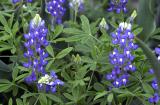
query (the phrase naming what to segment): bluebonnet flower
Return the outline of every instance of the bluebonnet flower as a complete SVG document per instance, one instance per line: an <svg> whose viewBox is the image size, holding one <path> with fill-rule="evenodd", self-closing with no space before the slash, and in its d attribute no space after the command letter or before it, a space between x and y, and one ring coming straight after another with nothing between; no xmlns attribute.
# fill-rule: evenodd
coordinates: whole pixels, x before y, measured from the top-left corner
<svg viewBox="0 0 160 105"><path fill-rule="evenodd" d="M155 48L155 52L158 56L158 61L160 61L160 48Z"/></svg>
<svg viewBox="0 0 160 105"><path fill-rule="evenodd" d="M52 91L50 92L54 93L56 90L56 86L59 85L63 85L64 83L60 80L58 78L54 71L51 72L50 75L46 74L45 68L48 62L47 62L46 58L48 57L48 53L45 51L45 47L48 46L49 43L46 38L47 36L48 30L45 26L45 24L44 20L41 20L40 16L37 14L33 20L31 20L29 28L29 30L28 34L24 34L24 39L25 37L26 41L24 44L27 50L24 54L24 57L28 59L28 62L24 62L23 65L24 67L32 70L32 72L29 76L25 78L25 81L29 84L34 83L32 82L38 81L38 85L38 89L44 89L44 84L45 86L46 92ZM38 76L39 76L42 75L42 77L38 80Z"/></svg>
<svg viewBox="0 0 160 105"><path fill-rule="evenodd" d="M152 74L154 74L154 70L153 69L149 69L149 73Z"/></svg>
<svg viewBox="0 0 160 105"><path fill-rule="evenodd" d="M30 3L34 0L26 0L26 1Z"/></svg>
<svg viewBox="0 0 160 105"><path fill-rule="evenodd" d="M22 1L23 0L12 0L12 3L15 4ZM26 2L30 3L34 0L26 0Z"/></svg>
<svg viewBox="0 0 160 105"><path fill-rule="evenodd" d="M118 87L125 86L127 84L129 76L129 71L132 72L136 70L136 68L132 63L133 59L134 61L134 57L131 53L139 47L133 42L134 38L134 34L131 31L131 24L129 23L123 22L121 23L120 23L118 28L117 28L116 32L111 34L112 38L112 43L118 47L116 48L114 48L113 52L109 54L109 60L110 62L114 67L111 73L106 75L106 79L112 81L114 87Z"/></svg>
<svg viewBox="0 0 160 105"><path fill-rule="evenodd" d="M64 0L52 0L48 2L47 5L47 10L54 18L55 16L55 19L57 23L61 23L63 15L64 15L66 10L63 6L63 3L66 1Z"/></svg>
<svg viewBox="0 0 160 105"><path fill-rule="evenodd" d="M22 0L12 0L12 3L15 4L21 1Z"/></svg>
<svg viewBox="0 0 160 105"><path fill-rule="evenodd" d="M151 103L158 103L159 101L159 95L156 91L158 90L158 83L156 78L155 77L152 81L151 85L152 87L155 91L154 95L147 100ZM154 74L154 70L152 68L151 70L150 68L149 73L153 75Z"/></svg>
<svg viewBox="0 0 160 105"><path fill-rule="evenodd" d="M155 78L152 82L152 88L156 90L158 90L158 84L156 79Z"/></svg>
<svg viewBox="0 0 160 105"><path fill-rule="evenodd" d="M114 11L116 11L116 13L120 13L121 11L126 12L127 12L126 6L128 1L129 0L111 0L109 6L108 10L109 12Z"/></svg>
<svg viewBox="0 0 160 105"><path fill-rule="evenodd" d="M40 15L36 15L34 19L30 22L29 30L28 34L24 34L24 38L26 39L26 43L25 41L24 46L25 46L27 50L24 54L24 57L28 59L28 62L24 62L23 65L23 66L32 70L32 74L25 79L26 81L26 82L30 83L36 81L36 74L34 73L40 73L45 74L45 66L46 66L48 62L45 60L48 56L48 54L49 53L45 52L45 47L49 44L46 38L48 31L48 30L45 26L45 22L38 16Z"/></svg>
<svg viewBox="0 0 160 105"><path fill-rule="evenodd" d="M37 79L36 75L34 71L33 70L30 76L29 74L29 76L25 78L25 81L30 84L37 80Z"/></svg>
<svg viewBox="0 0 160 105"><path fill-rule="evenodd" d="M50 75L46 74L39 79L38 84L38 89L41 90L45 90L46 92L50 92L55 93L56 91L57 84L58 85L64 85L64 82L58 79L56 73L53 71L51 71Z"/></svg>
<svg viewBox="0 0 160 105"><path fill-rule="evenodd" d="M84 0L72 0L69 4L70 7L75 11L82 11L84 8Z"/></svg>
<svg viewBox="0 0 160 105"><path fill-rule="evenodd" d="M148 101L151 103L155 103L155 104L159 102L159 96L156 92L154 95L154 96L149 98Z"/></svg>

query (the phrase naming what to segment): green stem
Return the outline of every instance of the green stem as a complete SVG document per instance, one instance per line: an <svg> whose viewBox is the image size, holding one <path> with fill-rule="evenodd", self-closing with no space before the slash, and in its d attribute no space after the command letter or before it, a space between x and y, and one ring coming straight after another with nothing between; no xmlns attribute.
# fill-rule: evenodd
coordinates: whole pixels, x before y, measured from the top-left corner
<svg viewBox="0 0 160 105"><path fill-rule="evenodd" d="M9 57L19 57L17 56L7 56L3 55L5 56L0 56L0 58Z"/></svg>
<svg viewBox="0 0 160 105"><path fill-rule="evenodd" d="M76 23L77 13L78 13L77 8L74 13L74 23Z"/></svg>
<svg viewBox="0 0 160 105"><path fill-rule="evenodd" d="M127 100L126 105L130 105L133 99L133 97L129 97Z"/></svg>
<svg viewBox="0 0 160 105"><path fill-rule="evenodd" d="M93 69L91 76L87 89L88 92L92 79L94 74L94 70Z"/></svg>
<svg viewBox="0 0 160 105"><path fill-rule="evenodd" d="M37 105L38 99L39 101L39 95L37 99L34 104L35 105Z"/></svg>
<svg viewBox="0 0 160 105"><path fill-rule="evenodd" d="M100 40L93 36L94 35L89 34L89 36L90 36L97 41L97 42L102 43Z"/></svg>
<svg viewBox="0 0 160 105"><path fill-rule="evenodd" d="M27 92L31 93L31 92L24 88L13 83L13 85Z"/></svg>

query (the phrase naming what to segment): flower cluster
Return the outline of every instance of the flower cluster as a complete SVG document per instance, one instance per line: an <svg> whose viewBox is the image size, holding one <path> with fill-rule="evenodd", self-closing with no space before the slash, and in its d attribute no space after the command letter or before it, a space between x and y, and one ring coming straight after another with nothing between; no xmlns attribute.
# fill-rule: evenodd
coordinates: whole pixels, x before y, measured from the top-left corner
<svg viewBox="0 0 160 105"><path fill-rule="evenodd" d="M26 81L29 83L36 81L36 72L38 72L44 74L45 74L45 66L48 62L44 59L48 57L48 53L45 52L45 47L48 46L49 43L48 42L46 39L47 33L48 33L48 29L45 26L45 22L38 16L40 15L36 15L35 17L30 23L29 33L28 34L24 34L24 38L26 39L26 43L25 41L24 45L27 49L28 50L24 53L24 57L28 59L28 62L23 63L23 66L27 68L32 69L32 71L31 75L26 78Z"/></svg>
<svg viewBox="0 0 160 105"><path fill-rule="evenodd" d="M108 11L112 12L110 11L116 11L116 13L120 13L121 11L126 12L127 12L126 6L128 1L129 0L111 0L110 3L109 7L110 6L108 9Z"/></svg>
<svg viewBox="0 0 160 105"><path fill-rule="evenodd" d="M159 95L156 91L158 90L158 83L156 78L154 78L151 84L152 87L155 91L154 95L147 100L151 103L158 103L159 101ZM154 73L153 69L150 69L149 72L150 74L154 74Z"/></svg>
<svg viewBox="0 0 160 105"><path fill-rule="evenodd" d="M112 43L118 48L114 48L113 52L111 53L110 53L109 57L110 63L114 66L112 71L111 73L106 75L106 79L109 80L111 80L113 82L113 86L116 87L125 86L127 83L129 76L129 72L135 71L136 69L136 68L132 63L133 59L134 61L134 56L132 55L132 51L137 49L139 47L133 42L134 38L134 34L131 31L131 24L125 22L121 22L123 23L120 23L118 28L115 33L112 33Z"/></svg>
<svg viewBox="0 0 160 105"><path fill-rule="evenodd" d="M42 77L39 79L38 84L38 89L41 90L46 90L46 92L50 92L49 91L53 93L57 92L56 91L57 84L58 85L62 85L65 83L63 82L57 78L57 76L53 70L50 74L51 75L46 74Z"/></svg>
<svg viewBox="0 0 160 105"><path fill-rule="evenodd" d="M75 11L82 11L84 8L84 0L72 0L69 4L70 7Z"/></svg>
<svg viewBox="0 0 160 105"><path fill-rule="evenodd" d="M47 3L47 10L54 18L55 16L55 19L57 23L61 23L62 19L63 16L66 10L63 6L62 6L65 1L66 0L51 0L51 1Z"/></svg>
<svg viewBox="0 0 160 105"><path fill-rule="evenodd" d="M19 2L21 2L21 0L12 0L12 3L15 4ZM26 2L30 3L31 2L34 0L26 0Z"/></svg>
<svg viewBox="0 0 160 105"><path fill-rule="evenodd" d="M48 31L49 30L45 27L45 23L44 20L41 20L40 16L37 14L33 20L31 20L30 25L29 32L28 34L24 34L24 38L26 39L26 43L25 41L24 45L27 49L28 50L24 53L24 57L28 59L28 62L23 63L23 65L24 67L32 70L32 72L29 76L25 78L25 81L29 84L30 84L38 80L38 76L43 75L39 81L38 82L38 89L40 89L44 88L44 83L45 85L47 93L50 89L52 93L56 91L56 85L63 85L63 82L57 78L55 72L51 72L51 76L47 75L45 71L45 67L47 64L48 63L46 59L48 57L48 53L46 52L45 51L45 47L48 46L49 43L46 38Z"/></svg>

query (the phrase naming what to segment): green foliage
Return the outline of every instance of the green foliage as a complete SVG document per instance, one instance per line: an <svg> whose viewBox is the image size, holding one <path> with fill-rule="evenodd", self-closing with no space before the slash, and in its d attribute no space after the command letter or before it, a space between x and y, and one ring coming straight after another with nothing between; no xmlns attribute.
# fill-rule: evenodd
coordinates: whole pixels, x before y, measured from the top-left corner
<svg viewBox="0 0 160 105"><path fill-rule="evenodd" d="M0 0L0 66L0 99L0 104L15 105L13 104L20 105L136 105L152 105L148 102L148 98L152 97L155 91L151 85L152 80L157 77L160 83L159 75L160 71L159 63L156 57L152 51L144 41L149 41L149 39L160 41L160 28L156 28L154 10L154 4L155 0L140 0L137 13L130 8L133 13L124 14L122 13L118 14L106 12L106 8L108 4L109 0L103 0L99 1L89 0L85 0L85 10L80 12L74 17L73 10L69 11L66 13L72 15L70 17L64 16L63 24L57 24L53 22L54 18L48 14L47 9L45 9L45 0L39 1L35 1L31 3L22 2L15 5L6 0ZM49 92L41 91L37 90L37 82L28 85L24 80L31 72L31 70L22 66L22 63L27 61L22 55L25 51L23 34L27 34L30 20L38 13L39 13L46 24L45 24L48 29L48 33L47 40L49 41L49 45L45 49L49 55L47 59L48 63L45 69L48 74L51 69L55 71L60 79L64 81L64 86L57 87L57 92L53 94ZM105 77L113 68L109 61L109 54L114 49L115 45L112 44L110 33L114 32L117 28L120 22L125 22L132 22L133 27L132 31L136 37L135 42L139 43L140 48L133 52L135 56L134 64L138 70L130 74L129 82L126 85L119 88L114 88L111 81L107 81ZM155 75L147 73L150 68L155 69ZM103 22L103 27L100 26ZM133 20L136 19L137 23Z"/></svg>

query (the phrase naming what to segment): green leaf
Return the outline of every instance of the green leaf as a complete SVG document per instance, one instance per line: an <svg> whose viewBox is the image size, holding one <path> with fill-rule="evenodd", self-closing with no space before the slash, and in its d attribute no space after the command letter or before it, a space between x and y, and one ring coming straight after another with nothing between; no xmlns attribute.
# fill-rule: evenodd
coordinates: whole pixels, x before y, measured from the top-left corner
<svg viewBox="0 0 160 105"><path fill-rule="evenodd" d="M42 105L47 105L47 99L45 94L40 94L39 96L39 100L41 104Z"/></svg>
<svg viewBox="0 0 160 105"><path fill-rule="evenodd" d="M13 84L9 81L5 79L0 79L0 93L5 91L9 89L12 85Z"/></svg>
<svg viewBox="0 0 160 105"><path fill-rule="evenodd" d="M12 26L14 15L14 14L13 12L9 20L8 19L8 23L9 27L13 27Z"/></svg>
<svg viewBox="0 0 160 105"><path fill-rule="evenodd" d="M107 91L104 91L96 93L96 95L94 99L94 100L98 100L97 99L102 97L108 94L108 92Z"/></svg>
<svg viewBox="0 0 160 105"><path fill-rule="evenodd" d="M64 69L61 73L61 76L66 80L71 80L70 76L69 76L65 70Z"/></svg>
<svg viewBox="0 0 160 105"><path fill-rule="evenodd" d="M21 99L17 98L16 100L16 104L19 105L24 105ZM25 105L26 105L26 104L25 103Z"/></svg>
<svg viewBox="0 0 160 105"><path fill-rule="evenodd" d="M74 42L82 40L84 37L84 35L82 34L80 35L76 35L66 38L65 37L65 42Z"/></svg>
<svg viewBox="0 0 160 105"><path fill-rule="evenodd" d="M17 35L16 34L19 29L19 24L17 20L15 24L14 24L12 29L13 35Z"/></svg>
<svg viewBox="0 0 160 105"><path fill-rule="evenodd" d="M123 94L129 96L127 95L134 96L134 94L126 89L113 88L112 91L116 93L119 93L123 95Z"/></svg>
<svg viewBox="0 0 160 105"><path fill-rule="evenodd" d="M156 28L156 29L152 34L152 35L156 35L160 34L160 28Z"/></svg>
<svg viewBox="0 0 160 105"><path fill-rule="evenodd" d="M64 93L63 95L68 99L74 101L74 97L68 93Z"/></svg>
<svg viewBox="0 0 160 105"><path fill-rule="evenodd" d="M23 80L24 78L28 76L28 73L24 73L26 74L22 74L17 77L16 77L15 81Z"/></svg>
<svg viewBox="0 0 160 105"><path fill-rule="evenodd" d="M21 98L25 98L32 97L38 95L38 93L24 93L21 97Z"/></svg>
<svg viewBox="0 0 160 105"><path fill-rule="evenodd" d="M63 29L63 25L59 25L55 28L54 35L54 39L60 35L62 33Z"/></svg>
<svg viewBox="0 0 160 105"><path fill-rule="evenodd" d="M63 31L64 33L74 35L79 35L84 34L84 32L78 29L74 28L65 28Z"/></svg>
<svg viewBox="0 0 160 105"><path fill-rule="evenodd" d="M83 31L87 33L87 34L91 34L90 26L88 18L86 16L82 15L80 18L82 23L82 27Z"/></svg>
<svg viewBox="0 0 160 105"><path fill-rule="evenodd" d="M151 38L158 40L160 40L160 35L155 35Z"/></svg>
<svg viewBox="0 0 160 105"><path fill-rule="evenodd" d="M101 91L105 90L105 87L101 84L97 82L98 83L94 83L94 89L97 91Z"/></svg>
<svg viewBox="0 0 160 105"><path fill-rule="evenodd" d="M4 35L0 37L0 41L5 41L11 38L11 36L9 35Z"/></svg>
<svg viewBox="0 0 160 105"><path fill-rule="evenodd" d="M49 70L50 66L51 67L55 60L53 59L54 60L50 60L47 65L46 68L46 70Z"/></svg>
<svg viewBox="0 0 160 105"><path fill-rule="evenodd" d="M7 65L2 61L0 59L0 71L7 72L11 72L11 69L7 66L9 65Z"/></svg>
<svg viewBox="0 0 160 105"><path fill-rule="evenodd" d="M139 35L143 30L143 28L139 27L141 28L138 28L134 30L133 31L134 35Z"/></svg>
<svg viewBox="0 0 160 105"><path fill-rule="evenodd" d="M51 45L48 45L46 48L47 52L53 57L54 57L54 53L53 49Z"/></svg>
<svg viewBox="0 0 160 105"><path fill-rule="evenodd" d="M142 83L143 88L145 92L150 94L154 94L154 91L152 87L147 83Z"/></svg>
<svg viewBox="0 0 160 105"><path fill-rule="evenodd" d="M73 47L69 47L65 49L58 53L56 56L57 59L60 59L64 57L68 54L73 50Z"/></svg>
<svg viewBox="0 0 160 105"><path fill-rule="evenodd" d="M46 94L46 96L55 102L59 103L63 103L63 102L60 98L55 95L51 94Z"/></svg>
<svg viewBox="0 0 160 105"><path fill-rule="evenodd" d="M140 0L138 7L137 14L137 19L139 26L143 27L143 31L141 35L139 36L140 38L141 39L145 41L147 41L152 33L153 33L156 28L156 25L155 16L152 12L154 11L155 5L154 8L150 8L150 5L155 3L155 0Z"/></svg>
<svg viewBox="0 0 160 105"><path fill-rule="evenodd" d="M142 80L145 82L151 82L155 77L155 75L148 75Z"/></svg>
<svg viewBox="0 0 160 105"><path fill-rule="evenodd" d="M7 50L13 49L12 48L12 46L11 46L6 43L0 43L0 52Z"/></svg>
<svg viewBox="0 0 160 105"><path fill-rule="evenodd" d="M14 70L13 68L12 75L13 80L15 80L16 76L17 77L19 70L20 69L15 68Z"/></svg>
<svg viewBox="0 0 160 105"><path fill-rule="evenodd" d="M8 26L7 20L5 18L2 14L1 10L0 12L0 21L4 26Z"/></svg>
<svg viewBox="0 0 160 105"><path fill-rule="evenodd" d="M149 60L151 64L157 78L158 82L159 85L160 82L160 77L159 79L160 75L160 64L157 59L157 57L153 54L151 49L142 41L138 38L136 36L136 40L139 45L142 49L144 53Z"/></svg>
<svg viewBox="0 0 160 105"><path fill-rule="evenodd" d="M115 22L111 21L108 21L112 27L117 28L118 26Z"/></svg>
<svg viewBox="0 0 160 105"><path fill-rule="evenodd" d="M10 84L11 82L9 80L5 79L0 79L0 84Z"/></svg>
<svg viewBox="0 0 160 105"><path fill-rule="evenodd" d="M110 93L107 98L108 102L111 103L113 99L113 93Z"/></svg>
<svg viewBox="0 0 160 105"><path fill-rule="evenodd" d="M13 96L17 96L18 92L18 88L15 86L12 87L12 92Z"/></svg>
<svg viewBox="0 0 160 105"><path fill-rule="evenodd" d="M13 101L11 97L9 100L9 101L8 105L13 105Z"/></svg>

